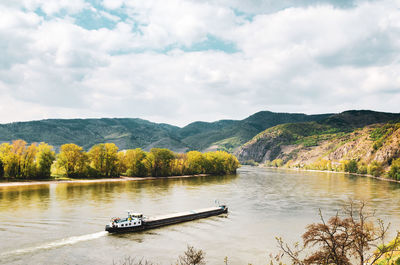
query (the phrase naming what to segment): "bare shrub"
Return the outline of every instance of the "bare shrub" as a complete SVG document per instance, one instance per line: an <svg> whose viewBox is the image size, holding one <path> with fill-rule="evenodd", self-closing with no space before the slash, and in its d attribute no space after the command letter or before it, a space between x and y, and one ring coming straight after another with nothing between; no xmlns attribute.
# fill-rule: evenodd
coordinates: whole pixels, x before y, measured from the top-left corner
<svg viewBox="0 0 400 265"><path fill-rule="evenodd" d="M114 261L113 260L113 265L156 265L156 264L151 262L147 260L141 259L131 258L133 257L127 256L129 257L125 257L117 263Z"/></svg>
<svg viewBox="0 0 400 265"><path fill-rule="evenodd" d="M343 209L342 216L338 213L326 221L321 212L319 212L321 222L308 225L305 232L302 237L303 242L302 246L298 243L291 247L280 238L277 238L278 245L282 252L272 259L281 264L284 256L288 257L292 264L300 265L321 264L330 264L345 265L356 264L365 265L374 264L383 256L391 258L394 252L399 251L400 241L400 234L398 233L394 240L389 244L385 243L387 234L390 224L385 225L383 221L375 217L375 212L366 210L364 202L355 203L351 200L348 205Z"/></svg>
<svg viewBox="0 0 400 265"><path fill-rule="evenodd" d="M187 246L187 250L185 251L183 255L179 256L179 258L177 261L177 265L204 265L206 264L205 259L205 255L203 251L195 249L193 246Z"/></svg>

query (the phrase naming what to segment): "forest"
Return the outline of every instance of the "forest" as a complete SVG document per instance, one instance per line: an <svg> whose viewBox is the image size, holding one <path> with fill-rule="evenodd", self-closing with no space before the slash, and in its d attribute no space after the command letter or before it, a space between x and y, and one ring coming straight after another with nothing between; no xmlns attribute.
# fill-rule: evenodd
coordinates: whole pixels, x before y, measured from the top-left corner
<svg viewBox="0 0 400 265"><path fill-rule="evenodd" d="M139 149L120 150L114 143L105 143L94 145L87 153L82 147L72 143L62 145L57 155L52 146L46 143L33 143L29 145L23 140L16 140L11 143L4 143L0 145L0 177L4 179L48 179L54 177L79 178L105 178L125 176L145 177L147 176L158 177L203 174L228 174L235 173L240 164L236 157L223 151L219 151L203 153L196 151L190 151L186 153L176 153L164 148L152 148L149 152Z"/></svg>

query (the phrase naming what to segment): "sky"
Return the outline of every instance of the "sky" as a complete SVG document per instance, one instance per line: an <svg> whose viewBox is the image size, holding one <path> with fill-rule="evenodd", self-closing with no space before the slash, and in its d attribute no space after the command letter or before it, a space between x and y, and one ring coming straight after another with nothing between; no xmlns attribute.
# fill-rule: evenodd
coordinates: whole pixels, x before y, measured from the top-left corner
<svg viewBox="0 0 400 265"><path fill-rule="evenodd" d="M0 123L55 118L135 117L182 126L197 120L241 119L261 110L303 113L330 113L353 109L368 109L391 112L400 112L400 0L379 1L369 0L214 0L207 1L191 0L0 0Z"/></svg>

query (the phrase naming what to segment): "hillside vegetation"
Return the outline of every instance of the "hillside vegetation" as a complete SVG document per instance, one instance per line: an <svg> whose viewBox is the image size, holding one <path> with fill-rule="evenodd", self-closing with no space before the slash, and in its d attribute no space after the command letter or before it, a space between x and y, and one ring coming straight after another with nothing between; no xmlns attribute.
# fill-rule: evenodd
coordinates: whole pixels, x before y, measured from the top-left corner
<svg viewBox="0 0 400 265"><path fill-rule="evenodd" d="M220 150L229 151L234 150L260 132L275 125L290 122L299 122L319 120L330 115L314 115L279 113L261 111L243 120L222 120L214 122L194 122L182 128L166 124L161 124L139 119L124 118L96 119L54 119L25 122L19 122L0 125L0 142L10 142L17 139L22 139L29 143L40 142L45 142L53 146L58 150L62 144L73 143L81 146L86 150L96 144L108 142L114 143L121 149L141 148L148 151L152 148L167 148L177 152L183 152L191 150L210 151Z"/></svg>
<svg viewBox="0 0 400 265"><path fill-rule="evenodd" d="M260 133L240 148L237 153L238 159L244 163L262 163L267 165L293 167L309 169L345 171L364 174L368 173L379 176L384 175L386 170L388 176L400 180L400 173L397 177L395 168L400 167L400 131L399 114L383 113L367 111L349 111L331 116L317 122L293 123L277 125Z"/></svg>

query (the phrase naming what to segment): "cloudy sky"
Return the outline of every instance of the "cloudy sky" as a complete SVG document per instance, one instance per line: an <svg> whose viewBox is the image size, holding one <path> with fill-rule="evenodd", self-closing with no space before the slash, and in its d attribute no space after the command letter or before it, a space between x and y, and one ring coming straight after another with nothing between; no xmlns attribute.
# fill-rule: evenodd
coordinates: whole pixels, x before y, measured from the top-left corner
<svg viewBox="0 0 400 265"><path fill-rule="evenodd" d="M400 1L336 0L167 0L0 0L0 123L48 118L101 117L137 117L181 126L196 120L212 121L225 118L240 119L261 110L310 113L338 112L349 109L370 109L400 113Z"/></svg>

